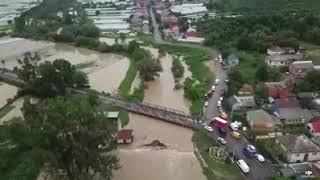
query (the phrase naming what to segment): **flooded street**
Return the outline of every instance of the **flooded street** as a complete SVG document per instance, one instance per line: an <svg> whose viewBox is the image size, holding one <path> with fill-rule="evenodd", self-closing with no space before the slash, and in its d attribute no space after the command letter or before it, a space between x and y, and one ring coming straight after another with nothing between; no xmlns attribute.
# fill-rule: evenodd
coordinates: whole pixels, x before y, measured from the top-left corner
<svg viewBox="0 0 320 180"><path fill-rule="evenodd" d="M130 128L134 130L134 142L129 145L122 145L119 149L119 153L121 169L116 172L115 176L115 180L185 180L202 180L206 179L202 172L200 164L193 153L194 149L193 144L191 140L193 132L192 130L151 118L135 114L130 113L130 123L124 128ZM148 89L145 90L145 102L147 102L189 112L190 102L183 97L183 89L178 90L174 90L174 79L171 71L172 59L170 55L167 55L161 59L163 70L157 80L147 83ZM155 140L158 140L166 145L168 149L148 148L142 146ZM186 68L185 76L192 75ZM154 57L158 57L156 53Z"/></svg>

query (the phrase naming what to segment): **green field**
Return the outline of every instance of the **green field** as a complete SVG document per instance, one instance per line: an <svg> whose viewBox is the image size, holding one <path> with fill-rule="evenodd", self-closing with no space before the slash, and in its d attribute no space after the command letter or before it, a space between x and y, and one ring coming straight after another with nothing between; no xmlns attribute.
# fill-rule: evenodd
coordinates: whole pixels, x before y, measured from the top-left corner
<svg viewBox="0 0 320 180"><path fill-rule="evenodd" d="M246 13L254 12L255 13L260 13L273 11L274 12L284 11L288 12L307 11L313 11L317 12L320 8L320 1L318 0L221 0L220 3L223 3L223 10L228 11L232 11Z"/></svg>

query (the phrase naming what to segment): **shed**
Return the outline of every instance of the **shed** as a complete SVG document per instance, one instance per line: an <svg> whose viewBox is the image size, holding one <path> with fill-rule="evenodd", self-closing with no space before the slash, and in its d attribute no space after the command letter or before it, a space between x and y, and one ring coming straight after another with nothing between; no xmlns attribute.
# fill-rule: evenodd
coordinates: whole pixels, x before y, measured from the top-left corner
<svg viewBox="0 0 320 180"><path fill-rule="evenodd" d="M133 129L121 129L120 131L119 129L117 136L117 140L118 144L128 144L132 143L134 135L133 137Z"/></svg>
<svg viewBox="0 0 320 180"><path fill-rule="evenodd" d="M112 111L107 113L107 118L113 120L117 121L119 118L119 112L117 111Z"/></svg>

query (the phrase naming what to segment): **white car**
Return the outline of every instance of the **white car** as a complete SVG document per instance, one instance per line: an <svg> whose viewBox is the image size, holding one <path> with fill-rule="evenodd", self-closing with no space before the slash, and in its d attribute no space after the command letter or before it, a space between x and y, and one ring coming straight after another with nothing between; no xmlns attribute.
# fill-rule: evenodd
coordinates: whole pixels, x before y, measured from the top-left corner
<svg viewBox="0 0 320 180"><path fill-rule="evenodd" d="M223 101L223 96L222 96L218 99L221 101Z"/></svg>
<svg viewBox="0 0 320 180"><path fill-rule="evenodd" d="M204 104L205 107L208 107L209 103L207 100Z"/></svg>
<svg viewBox="0 0 320 180"><path fill-rule="evenodd" d="M255 158L260 162L262 163L265 162L265 158L260 154L255 154Z"/></svg>
<svg viewBox="0 0 320 180"><path fill-rule="evenodd" d="M215 80L215 85L218 85L220 80L218 79Z"/></svg>
<svg viewBox="0 0 320 180"><path fill-rule="evenodd" d="M224 138L220 137L217 138L219 139L217 139L219 143L222 143L220 144L224 145L226 144L226 140Z"/></svg>
<svg viewBox="0 0 320 180"><path fill-rule="evenodd" d="M214 84L211 88L211 91L214 92L215 91L215 87Z"/></svg>
<svg viewBox="0 0 320 180"><path fill-rule="evenodd" d="M217 103L217 107L221 107L221 102L220 99Z"/></svg>
<svg viewBox="0 0 320 180"><path fill-rule="evenodd" d="M214 129L210 126L205 126L205 129L210 132L214 131L212 130Z"/></svg>
<svg viewBox="0 0 320 180"><path fill-rule="evenodd" d="M310 170L306 171L305 172L306 177L307 176L311 176L312 175L312 171Z"/></svg>

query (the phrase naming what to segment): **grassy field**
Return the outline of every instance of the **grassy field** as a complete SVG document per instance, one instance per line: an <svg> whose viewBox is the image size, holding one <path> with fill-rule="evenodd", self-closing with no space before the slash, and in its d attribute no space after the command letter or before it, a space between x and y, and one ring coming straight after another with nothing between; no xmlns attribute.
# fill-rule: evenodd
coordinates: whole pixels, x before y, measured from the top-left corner
<svg viewBox="0 0 320 180"><path fill-rule="evenodd" d="M189 68L189 69L192 73L192 77L197 80L204 85L205 88L208 89L212 82L214 77L213 76L212 72L210 71L209 67L206 66L204 62L209 60L210 58L210 54L206 50L197 48L187 47L189 46L169 45L165 45L161 44L163 45L156 45L160 48L162 48L170 54L178 55L183 56L185 61ZM192 101L192 105L190 109L191 114L194 115L198 115L202 110L203 102L204 104L203 99L193 99Z"/></svg>
<svg viewBox="0 0 320 180"><path fill-rule="evenodd" d="M201 155L204 159L206 163L208 166L207 168L203 167L204 174L206 175L208 180L237 180L241 180L242 178L240 171L235 165L229 163L223 162L219 162L210 158L208 151L209 148L213 146L219 146L219 145L213 142L204 132L200 131L196 131L193 135L192 139L195 144L197 147Z"/></svg>

